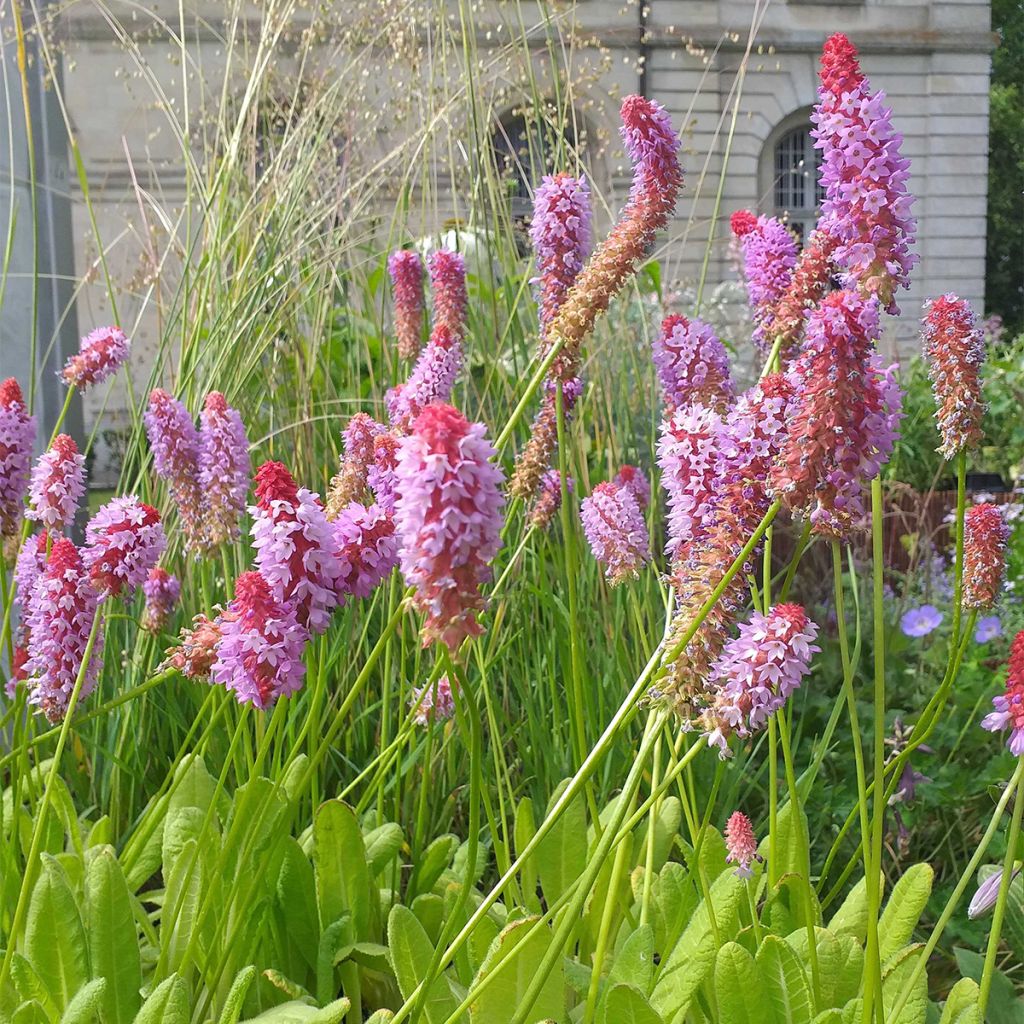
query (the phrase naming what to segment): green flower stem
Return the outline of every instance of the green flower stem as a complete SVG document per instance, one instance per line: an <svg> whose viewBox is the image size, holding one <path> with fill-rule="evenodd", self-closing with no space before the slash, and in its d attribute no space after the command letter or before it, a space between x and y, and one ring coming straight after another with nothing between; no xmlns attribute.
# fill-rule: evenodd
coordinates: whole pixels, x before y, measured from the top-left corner
<svg viewBox="0 0 1024 1024"><path fill-rule="evenodd" d="M1021 764L1024 764L1024 759L1019 759L1014 790L1014 803L1008 836L1002 876L992 922L980 986L979 1007L981 1020L984 1020L992 983L992 979L1012 878L1012 874L1020 832L1021 819L1024 808L1024 777L1021 773Z"/></svg>
<svg viewBox="0 0 1024 1024"><path fill-rule="evenodd" d="M965 450L961 450L957 456L957 499L955 525L954 601L953 602L952 627L949 648L948 663L951 667L959 644L962 607L966 495L966 474L967 456Z"/></svg>
<svg viewBox="0 0 1024 1024"><path fill-rule="evenodd" d="M650 918L650 905L652 893L655 830L654 824L660 809L660 796L652 805L652 820L648 827L646 843L640 921L641 926L648 923ZM652 758L652 769L651 780L652 792L658 790L660 779L662 734L659 734L655 742Z"/></svg>

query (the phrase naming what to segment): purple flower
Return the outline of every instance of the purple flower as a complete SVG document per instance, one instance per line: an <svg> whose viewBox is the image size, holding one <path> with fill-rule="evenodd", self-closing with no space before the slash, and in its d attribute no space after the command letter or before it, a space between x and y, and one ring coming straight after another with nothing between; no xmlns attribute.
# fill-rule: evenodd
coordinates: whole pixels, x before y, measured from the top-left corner
<svg viewBox="0 0 1024 1024"><path fill-rule="evenodd" d="M613 480L617 485L625 487L630 490L642 511L646 509L650 500L650 484L643 470L636 466L626 464L621 467Z"/></svg>
<svg viewBox="0 0 1024 1024"><path fill-rule="evenodd" d="M428 343L420 355L407 381L403 384L389 390L385 396L385 403L391 423L397 429L403 432L408 431L413 421L426 406L434 402L447 402L463 364L462 338L443 323L434 328Z"/></svg>
<svg viewBox="0 0 1024 1024"><path fill-rule="evenodd" d="M14 575L16 587L14 601L27 609L32 591L46 564L48 535L46 529L29 537L19 551L16 562Z"/></svg>
<svg viewBox="0 0 1024 1024"><path fill-rule="evenodd" d="M541 486L530 515L530 521L537 529L546 529L561 508L562 498L561 474L558 470L549 469L541 477ZM569 476L566 481L567 490L570 494L574 487L573 479Z"/></svg>
<svg viewBox="0 0 1024 1024"><path fill-rule="evenodd" d="M62 378L68 386L83 389L103 381L114 375L128 358L131 343L122 330L114 325L97 329L81 339L79 354L70 357L62 371Z"/></svg>
<svg viewBox="0 0 1024 1024"><path fill-rule="evenodd" d="M979 644L985 644L1002 635L1003 632L1001 622L998 616L988 616L978 620L976 626L974 633L974 641Z"/></svg>
<svg viewBox="0 0 1024 1024"><path fill-rule="evenodd" d="M207 396L201 416L199 463L199 479L204 507L204 541L207 548L212 549L238 538L240 518L245 508L250 479L249 442L239 412L228 406L222 393L214 391Z"/></svg>
<svg viewBox="0 0 1024 1024"><path fill-rule="evenodd" d="M943 616L934 606L928 604L907 610L902 616L900 622L900 629L906 636L918 638L926 636L940 626L943 620Z"/></svg>
<svg viewBox="0 0 1024 1024"><path fill-rule="evenodd" d="M0 384L0 536L12 536L17 533L23 510L23 502L30 481L32 453L35 435L35 417L29 416L19 384L12 376Z"/></svg>
<svg viewBox="0 0 1024 1024"><path fill-rule="evenodd" d="M605 575L611 585L615 586L639 575L639 571L650 559L649 537L643 515L631 488L611 482L597 484L591 495L583 500L581 507L581 518L585 534L595 559L605 566Z"/></svg>
<svg viewBox="0 0 1024 1024"><path fill-rule="evenodd" d="M706 405L721 413L732 399L734 391L727 354L710 325L698 319L689 319L676 313L665 318L652 346L652 356L662 389L668 415L678 408L692 403Z"/></svg>
<svg viewBox="0 0 1024 1024"><path fill-rule="evenodd" d="M772 321L779 301L789 286L797 260L797 244L793 233L778 219L765 216L759 216L751 227L743 220L744 230L736 231L736 223L740 218L733 214L734 231L739 238L743 257L748 296L755 325L754 340L761 350L770 349L774 339L765 335L765 325Z"/></svg>
<svg viewBox="0 0 1024 1024"><path fill-rule="evenodd" d="M143 590L145 597L145 606L141 623L142 628L153 634L157 634L163 631L169 620L180 597L181 585L177 578L161 567L153 567L143 585Z"/></svg>
<svg viewBox="0 0 1024 1024"><path fill-rule="evenodd" d="M1003 877L1003 869L999 868L982 881L971 900L968 909L968 918L974 920L991 910L996 904ZM1011 883L1021 873L1022 867L1014 867L1011 874Z"/></svg>
<svg viewBox="0 0 1024 1024"><path fill-rule="evenodd" d="M425 727L437 721L446 721L454 715L454 701L450 677L446 674L438 678L435 683L412 689L409 703L414 712L413 720L417 725Z"/></svg>
<svg viewBox="0 0 1024 1024"><path fill-rule="evenodd" d="M539 315L542 333L554 317L582 267L590 244L590 194L585 180L562 173L545 177L535 194L530 234L536 256L538 276L532 281L539 286Z"/></svg>
<svg viewBox="0 0 1024 1024"><path fill-rule="evenodd" d="M211 671L211 681L235 692L239 703L250 703L265 710L279 698L300 691L305 674L303 651L310 634L297 622L293 603L276 601L267 582L258 572L246 572L237 579L235 588L236 596L221 618L221 637L216 648L216 658Z"/></svg>
<svg viewBox="0 0 1024 1024"><path fill-rule="evenodd" d="M26 514L27 518L41 522L48 529L65 529L74 519L80 500L84 493L85 459L70 436L59 434L50 449L41 456L33 470L30 489L30 508Z"/></svg>
<svg viewBox="0 0 1024 1024"><path fill-rule="evenodd" d="M334 533L340 568L338 579L338 595L340 604L349 596L365 599L385 579L398 564L398 544L393 515L376 503L368 507L357 502L353 502L340 511L333 524Z"/></svg>
<svg viewBox="0 0 1024 1024"><path fill-rule="evenodd" d="M86 544L82 556L93 584L103 596L131 595L146 579L166 547L166 537L156 509L139 501L134 495L113 498L93 516L86 528Z"/></svg>
<svg viewBox="0 0 1024 1024"><path fill-rule="evenodd" d="M414 359L420 349L424 311L423 264L419 254L410 250L397 250L390 255L387 264L393 287L394 305L394 318L399 356L404 359Z"/></svg>
<svg viewBox="0 0 1024 1024"><path fill-rule="evenodd" d="M151 393L147 410L142 416L153 455L156 474L167 482L179 514L188 547L194 551L201 547L203 536L199 468L201 440L192 418L183 404L163 389L155 389Z"/></svg>
<svg viewBox="0 0 1024 1024"><path fill-rule="evenodd" d="M462 255L451 250L441 249L430 254L427 263L433 298L434 329L443 328L455 338L460 339L465 334L467 304L466 275L465 263Z"/></svg>

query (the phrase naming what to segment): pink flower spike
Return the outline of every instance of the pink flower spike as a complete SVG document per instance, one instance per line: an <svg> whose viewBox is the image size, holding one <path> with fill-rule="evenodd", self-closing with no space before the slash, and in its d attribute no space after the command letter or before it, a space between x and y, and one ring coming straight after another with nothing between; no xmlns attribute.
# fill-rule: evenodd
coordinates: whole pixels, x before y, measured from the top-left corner
<svg viewBox="0 0 1024 1024"><path fill-rule="evenodd" d="M343 604L348 597L367 598L398 564L398 542L393 515L377 504L368 507L353 501L342 510L333 523L335 541L340 567L337 590L339 602Z"/></svg>
<svg viewBox="0 0 1024 1024"><path fill-rule="evenodd" d="M0 383L0 536L12 536L17 533L23 512L23 503L30 479L32 454L36 428L35 417L29 416L20 387L13 376Z"/></svg>
<svg viewBox="0 0 1024 1024"><path fill-rule="evenodd" d="M33 470L30 489L30 507L26 514L27 518L40 522L49 530L63 530L72 523L84 492L85 460L71 437L65 434L59 434L50 449L41 456Z"/></svg>
<svg viewBox="0 0 1024 1024"><path fill-rule="evenodd" d="M35 584L45 568L47 559L48 532L44 529L37 534L28 537L17 556L14 575L16 587L14 601L27 609Z"/></svg>
<svg viewBox="0 0 1024 1024"><path fill-rule="evenodd" d="M750 819L743 812L736 811L730 816L725 829L725 838L727 850L727 862L738 865L734 875L742 878L751 878L753 873L750 866L755 859L759 860L756 840Z"/></svg>
<svg viewBox="0 0 1024 1024"><path fill-rule="evenodd" d="M205 614L197 614L194 618L191 627L182 630L177 644L168 649L160 669L173 668L192 681L208 681L210 673L216 657L216 646L220 642L223 616L211 620Z"/></svg>
<svg viewBox="0 0 1024 1024"><path fill-rule="evenodd" d="M54 542L44 570L34 588L28 607L28 660L25 667L29 688L29 702L41 708L51 724L61 721L66 713L82 665L95 618L98 613L99 595L92 585L79 551L70 540L59 536ZM98 630L80 690L79 701L84 700L94 689L102 663L103 632Z"/></svg>
<svg viewBox="0 0 1024 1024"><path fill-rule="evenodd" d="M642 511L646 510L650 500L650 483L641 468L627 464L621 467L613 480L617 485L625 487L632 493Z"/></svg>
<svg viewBox="0 0 1024 1024"><path fill-rule="evenodd" d="M412 688L409 705L414 709L413 720L418 726L425 727L439 721L446 721L454 715L454 699L449 675L445 674L438 678L434 684L427 684L420 688Z"/></svg>
<svg viewBox="0 0 1024 1024"><path fill-rule="evenodd" d="M236 540L240 534L239 520L245 509L250 480L249 442L240 414L228 405L223 394L215 391L208 394L201 415L201 429L199 437L199 481L203 506L203 537L206 550L211 551L223 544Z"/></svg>
<svg viewBox="0 0 1024 1024"><path fill-rule="evenodd" d="M530 522L538 529L546 529L561 508L562 500L561 474L558 470L550 469L542 475L540 489L530 515ZM572 493L575 484L570 476L567 481L567 493Z"/></svg>
<svg viewBox="0 0 1024 1024"><path fill-rule="evenodd" d="M424 315L424 266L419 254L411 250L397 250L390 255L387 266L392 283L394 304L394 320L398 352L401 359L414 359L421 348Z"/></svg>
<svg viewBox="0 0 1024 1024"><path fill-rule="evenodd" d="M581 518L585 534L595 559L604 566L607 580L613 586L638 577L640 569L650 560L649 537L642 513L630 487L608 482L597 484L591 495L583 500L581 507Z"/></svg>
<svg viewBox="0 0 1024 1024"><path fill-rule="evenodd" d="M130 341L121 329L115 326L97 328L81 340L79 353L69 358L62 372L62 378L68 386L84 390L94 384L101 383L116 373L128 358L130 347Z"/></svg>
<svg viewBox="0 0 1024 1024"><path fill-rule="evenodd" d="M1010 535L1010 529L998 507L987 502L970 507L965 514L964 563L962 591L962 608L969 610L979 610L992 607L999 595L1006 569L1006 548Z"/></svg>
<svg viewBox="0 0 1024 1024"><path fill-rule="evenodd" d="M166 547L166 540L158 512L152 507L140 502L134 495L112 499L94 515L86 526L86 544L82 556L91 581L102 597L124 595L128 597L145 581Z"/></svg>
<svg viewBox="0 0 1024 1024"><path fill-rule="evenodd" d="M413 423L411 434L401 442L395 474L396 496L395 520L400 540L400 565L407 584L415 588L414 606L426 616L421 635L425 646L437 640L455 652L465 638L484 632L475 616L486 606L480 588L491 579L491 563L501 546L502 472L494 463L495 450L486 437L483 423L470 424L462 414L449 405L435 403L424 409Z"/></svg>
<svg viewBox="0 0 1024 1024"><path fill-rule="evenodd" d="M388 391L385 396L385 403L391 423L398 432L407 433L413 421L425 407L433 402L448 402L463 362L463 352L461 336L446 325L440 324L434 328L428 343L420 355L406 383Z"/></svg>
<svg viewBox="0 0 1024 1024"><path fill-rule="evenodd" d="M352 416L342 435L343 452L338 472L331 480L327 496L327 518L334 521L345 506L364 497L368 482L369 467L374 460L376 438L387 432L387 428L365 413L360 412Z"/></svg>
<svg viewBox="0 0 1024 1024"><path fill-rule="evenodd" d="M181 585L177 578L161 567L153 567L143 585L143 590L145 597L145 606L141 622L142 628L154 635L163 632L171 617L180 597Z"/></svg>
<svg viewBox="0 0 1024 1024"><path fill-rule="evenodd" d="M266 580L258 572L245 572L236 581L235 598L222 618L220 639L216 648L216 659L211 670L211 681L235 693L240 704L250 703L262 710L271 707L279 697L291 695L302 688L305 676L304 649L310 634L297 622L293 604L275 599Z"/></svg>
<svg viewBox="0 0 1024 1024"><path fill-rule="evenodd" d="M156 389L151 392L147 410L142 416L153 455L156 474L167 482L178 511L188 548L196 553L202 549L204 538L200 481L200 463L201 439L191 416L183 404L163 389Z"/></svg>
<svg viewBox="0 0 1024 1024"><path fill-rule="evenodd" d="M304 488L300 489L285 466L281 462L267 461L256 472L256 505L249 509L254 521L252 533L256 564L269 585L277 603L294 602L298 623L315 633L323 633L329 624L330 614L337 605L336 588L341 569L335 549L333 531L317 496Z"/></svg>
<svg viewBox="0 0 1024 1024"><path fill-rule="evenodd" d="M1024 629L1017 633L1012 642L1007 667L1007 676L1005 684L1005 692L993 698L992 702L995 710L985 717L980 724L982 728L993 732L1011 729L1007 744L1012 755L1020 757L1024 752Z"/></svg>
<svg viewBox="0 0 1024 1024"><path fill-rule="evenodd" d="M464 336L466 328L466 312L468 303L465 262L462 254L446 249L441 249L431 253L428 259L429 278L433 294L434 328L443 327L456 338L460 339Z"/></svg>
<svg viewBox="0 0 1024 1024"><path fill-rule="evenodd" d="M653 360L658 373L668 415L681 406L698 403L723 413L734 395L727 353L711 326L698 319L691 320L682 315L674 314L665 318L653 343Z"/></svg>
<svg viewBox="0 0 1024 1024"><path fill-rule="evenodd" d="M749 301L755 326L754 341L763 352L771 349L774 339L765 332L765 325L772 321L778 304L790 284L797 261L797 242L791 231L779 219L762 216L757 218L754 227L740 235L740 246L744 259L744 270Z"/></svg>

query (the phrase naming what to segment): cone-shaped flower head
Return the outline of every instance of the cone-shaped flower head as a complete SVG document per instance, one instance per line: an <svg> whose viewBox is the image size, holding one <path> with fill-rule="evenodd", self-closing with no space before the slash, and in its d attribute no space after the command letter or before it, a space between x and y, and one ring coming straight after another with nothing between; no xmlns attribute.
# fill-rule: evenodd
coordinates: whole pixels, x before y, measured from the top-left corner
<svg viewBox="0 0 1024 1024"><path fill-rule="evenodd" d="M29 657L25 667L30 689L29 701L43 710L50 722L60 721L66 712L83 662L99 603L99 595L91 583L80 553L70 540L59 536L53 543L45 569L34 587L28 607ZM85 670L79 695L80 702L94 689L102 662L103 632L97 631L89 662Z"/></svg>
<svg viewBox="0 0 1024 1024"><path fill-rule="evenodd" d="M161 669L174 668L187 678L194 681L208 681L212 667L216 658L216 649L221 637L222 618L218 617L212 620L202 613L194 617L191 628L186 628L182 630L178 643L167 650Z"/></svg>
<svg viewBox="0 0 1024 1024"><path fill-rule="evenodd" d="M336 519L342 509L352 502L364 497L368 480L368 470L375 458L375 439L388 429L367 414L361 412L352 416L342 435L343 451L338 473L331 480L327 496L327 517L331 520Z"/></svg>
<svg viewBox="0 0 1024 1024"><path fill-rule="evenodd" d="M985 346L982 331L978 328L975 316L969 304L951 292L925 304L924 331L925 350L936 403L936 417L941 437L940 453L947 459L952 459L962 450L975 447L982 438L982 421L985 410L981 387L980 372L985 356Z"/></svg>
<svg viewBox="0 0 1024 1024"><path fill-rule="evenodd" d="M240 414L228 405L223 394L213 391L206 397L201 415L199 477L203 507L203 534L206 547L211 550L239 538L239 520L245 508L250 479L249 441Z"/></svg>
<svg viewBox="0 0 1024 1024"><path fill-rule="evenodd" d="M442 324L435 327L427 345L421 353L407 381L403 384L388 391L385 396L385 403L391 424L402 433L407 432L413 421L425 407L433 402L447 402L463 364L463 352L461 336L446 325Z"/></svg>
<svg viewBox="0 0 1024 1024"><path fill-rule="evenodd" d="M638 576L641 568L650 560L649 538L643 514L631 488L611 482L597 484L591 495L583 500L580 513L584 531L595 559L604 566L607 580L613 587Z"/></svg>
<svg viewBox="0 0 1024 1024"><path fill-rule="evenodd" d="M141 622L142 628L153 634L158 634L164 630L172 615L180 597L181 585L176 577L160 566L152 568L143 586L145 598L145 606Z"/></svg>
<svg viewBox="0 0 1024 1024"><path fill-rule="evenodd" d="M569 289L581 270L590 246L591 211L589 190L585 179L561 173L545 177L535 194L530 234L536 256L537 276L533 282L538 286L539 314L542 335L560 307Z"/></svg>
<svg viewBox="0 0 1024 1024"><path fill-rule="evenodd" d="M728 753L728 737L733 733L746 736L763 728L769 716L783 707L809 670L811 655L821 649L813 645L819 629L799 604L781 604L770 609L767 615L755 612L747 623L740 624L738 636L727 643L711 674L720 686L712 708L704 715L709 744L718 746L723 757Z"/></svg>
<svg viewBox="0 0 1024 1024"><path fill-rule="evenodd" d="M632 493L642 511L646 509L650 500L650 484L645 474L641 468L626 463L620 469L613 480L617 485L627 487Z"/></svg>
<svg viewBox="0 0 1024 1024"><path fill-rule="evenodd" d="M385 432L375 438L373 446L373 459L367 470L367 483L377 503L387 512L394 512L395 504L395 474L400 438L392 432Z"/></svg>
<svg viewBox="0 0 1024 1024"><path fill-rule="evenodd" d="M823 151L821 183L826 193L819 225L837 238L836 263L845 270L844 287L857 289L864 296L875 295L890 314L900 312L893 299L898 289L909 285L909 273L917 259L910 251L917 224L909 212L914 200L906 188L910 162L899 154L903 138L893 128L883 92L870 93L870 85L860 70L855 49L845 35L836 34L826 41L821 58L819 101L812 116L816 146Z"/></svg>
<svg viewBox="0 0 1024 1024"><path fill-rule="evenodd" d="M449 720L454 715L454 701L451 681L446 673L438 678L435 683L411 690L410 707L414 709L413 719L416 724L424 727L436 722Z"/></svg>
<svg viewBox="0 0 1024 1024"><path fill-rule="evenodd" d="M47 529L62 530L72 523L85 490L85 459L70 436L59 434L50 449L41 456L32 472L30 491L30 507L26 514L28 518L41 522Z"/></svg>
<svg viewBox="0 0 1024 1024"><path fill-rule="evenodd" d="M195 552L201 547L203 538L202 508L199 465L200 461L201 440L192 418L183 404L163 389L155 389L151 393L147 410L142 416L154 459L154 466L158 475L167 482L179 514L188 547Z"/></svg>
<svg viewBox="0 0 1024 1024"><path fill-rule="evenodd" d="M340 567L338 582L338 596L341 603L351 596L365 599L385 579L398 564L398 543L393 514L376 504L365 506L357 502L352 502L342 510L333 522L335 541Z"/></svg>
<svg viewBox="0 0 1024 1024"><path fill-rule="evenodd" d="M557 447L558 424L557 379L549 377L546 381L541 407L532 424L530 437L518 458L510 485L510 492L513 497L528 501L538 493L543 475L550 467ZM562 383L562 404L566 426L570 420L571 414L583 390L583 380L578 377L572 377Z"/></svg>
<svg viewBox="0 0 1024 1024"><path fill-rule="evenodd" d="M788 425L788 434L780 459L771 470L771 489L790 509L808 514L816 532L839 538L858 525L864 517L863 491L892 451L900 410L892 407L900 395L891 377L879 370L872 343L878 332L878 304L847 290L828 295L808 319L805 346L792 371L798 400Z"/></svg>
<svg viewBox="0 0 1024 1024"><path fill-rule="evenodd" d="M483 632L475 616L486 605L479 588L491 578L491 562L501 546L502 472L492 461L495 454L481 423L471 424L453 407L439 403L428 406L414 421L411 434L401 442L396 470L396 523L400 540L400 565L407 584L415 588L414 604L426 617L421 634L425 645L439 639L454 652L465 637Z"/></svg>
<svg viewBox="0 0 1024 1024"><path fill-rule="evenodd" d="M1012 643L1007 668L1007 675L1004 693L993 698L994 711L985 717L981 723L982 728L993 732L1011 729L1007 745L1009 750L1016 756L1024 755L1024 629L1016 634Z"/></svg>
<svg viewBox="0 0 1024 1024"><path fill-rule="evenodd" d="M69 358L62 371L62 378L67 385L83 390L94 384L102 383L117 372L127 359L130 351L130 341L121 329L115 326L109 326L96 329L81 339L79 353Z"/></svg>
<svg viewBox="0 0 1024 1024"><path fill-rule="evenodd" d="M388 270L392 282L394 306L394 321L399 356L403 359L413 359L420 351L425 307L424 298L424 266L419 254L411 250L398 250L389 255Z"/></svg>
<svg viewBox="0 0 1024 1024"><path fill-rule="evenodd" d="M9 378L0 385L0 536L12 536L17 533L23 510L23 501L30 481L32 453L35 435L35 417L29 416L20 387L14 378Z"/></svg>
<svg viewBox="0 0 1024 1024"><path fill-rule="evenodd" d="M697 402L723 413L734 395L727 353L710 325L698 319L688 319L683 315L674 314L665 318L653 343L653 358L663 393L667 414L671 415L677 408Z"/></svg>
<svg viewBox="0 0 1024 1024"><path fill-rule="evenodd" d="M322 633L328 626L331 612L337 604L336 590L340 567L336 552L333 531L317 496L304 488L298 488L287 468L281 462L269 461L262 464L256 472L256 505L249 508L254 521L252 533L257 566L269 585L275 602L294 602L298 623L316 633Z"/></svg>
<svg viewBox="0 0 1024 1024"><path fill-rule="evenodd" d="M210 676L212 682L234 692L240 704L250 703L261 709L267 709L280 697L295 693L302 688L305 675L303 651L310 634L297 621L293 603L276 600L265 578L258 572L247 572L238 577L235 587L235 597L222 617L220 638Z"/></svg>
<svg viewBox="0 0 1024 1024"><path fill-rule="evenodd" d="M433 251L428 258L428 269L433 298L433 310L434 328L443 327L456 338L464 337L466 327L466 313L468 304L465 261L461 254L447 249Z"/></svg>
<svg viewBox="0 0 1024 1024"><path fill-rule="evenodd" d="M82 556L92 582L102 596L129 596L145 581L166 547L166 537L156 509L139 501L134 495L115 498L100 508L87 525L85 546Z"/></svg>
<svg viewBox="0 0 1024 1024"><path fill-rule="evenodd" d="M750 819L740 811L736 811L728 819L725 830L725 839L727 850L727 862L738 865L734 875L743 878L752 878L751 863L758 858L756 840Z"/></svg>
<svg viewBox="0 0 1024 1024"><path fill-rule="evenodd" d="M1011 531L998 506L983 502L968 509L965 517L964 564L962 591L962 607L969 610L990 608L997 599L1006 569L1006 547Z"/></svg>
<svg viewBox="0 0 1024 1024"><path fill-rule="evenodd" d="M545 472L541 478L541 486L530 515L530 521L537 529L546 529L561 508L562 500L561 474L558 470L552 469ZM574 490L574 484L572 478L568 477L566 481L568 494Z"/></svg>
<svg viewBox="0 0 1024 1024"><path fill-rule="evenodd" d="M14 602L27 609L34 586L45 568L47 556L48 533L45 529L29 537L19 551L15 565L15 588Z"/></svg>
<svg viewBox="0 0 1024 1024"><path fill-rule="evenodd" d="M765 216L757 217L751 227L748 220L733 214L733 229L738 238L744 262L744 273L749 301L755 326L754 339L760 349L769 350L775 339L765 334L765 325L772 320L777 304L791 282L793 271L797 261L797 242L791 231L778 219Z"/></svg>

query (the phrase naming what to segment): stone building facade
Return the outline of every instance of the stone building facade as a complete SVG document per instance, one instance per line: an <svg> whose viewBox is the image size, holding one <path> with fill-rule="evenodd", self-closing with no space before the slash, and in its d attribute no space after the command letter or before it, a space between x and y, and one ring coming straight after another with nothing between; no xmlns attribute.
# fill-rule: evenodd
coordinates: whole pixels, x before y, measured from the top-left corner
<svg viewBox="0 0 1024 1024"><path fill-rule="evenodd" d="M684 132L687 187L660 255L668 278L693 281L699 277L710 232L712 239L707 275L709 285L734 277L728 242L728 214L741 207L788 216L798 231L812 224L815 214L814 152L807 135L821 42L832 32L845 31L856 44L873 87L885 89L911 165L910 188L916 198L919 265L887 342L904 354L914 347L923 299L953 289L982 311L985 243L988 92L992 39L988 0L773 0L768 5L739 0L622 0L584 0L557 6L489 0L474 6L473 40L482 77L529 78L533 90L554 93L568 81L566 63L591 69L573 85L572 104L589 139L612 141L588 148L587 171L612 210L628 185L628 168L615 141L620 96L640 90L663 103ZM141 196L155 194L169 207L185 202L185 168L163 102L171 102L180 121L189 67L215 77L225 49L224 5L210 2L186 4L183 24L176 1L153 0L152 22L140 36L130 33L140 16L137 7L108 5L124 19L119 26L87 0L79 0L61 12L66 102L90 184L91 214L71 176L77 277L88 281L76 296L81 330L111 316L98 277L93 217L114 277L126 286L120 317L139 343L134 386L146 386L146 351L161 327L138 262L149 244ZM524 31L533 40L525 69L487 60L502 39ZM393 62L373 80L369 98L382 106L408 85ZM505 81L493 94L494 133L499 149L515 100ZM430 28L421 19L443 16L444 2L417 0L423 6L405 20L404 31L414 35ZM425 230L458 208L457 201L440 193L422 219ZM376 129L382 151L413 125L396 123ZM264 4L235 9L243 28L268 16ZM115 390L104 412L116 422L124 396ZM337 2L333 16L344 23L350 4ZM86 402L86 423L94 423L102 410ZM446 13L454 19L458 4L451 0ZM434 176L443 194L444 169ZM381 18L394 12L384 3Z"/></svg>

